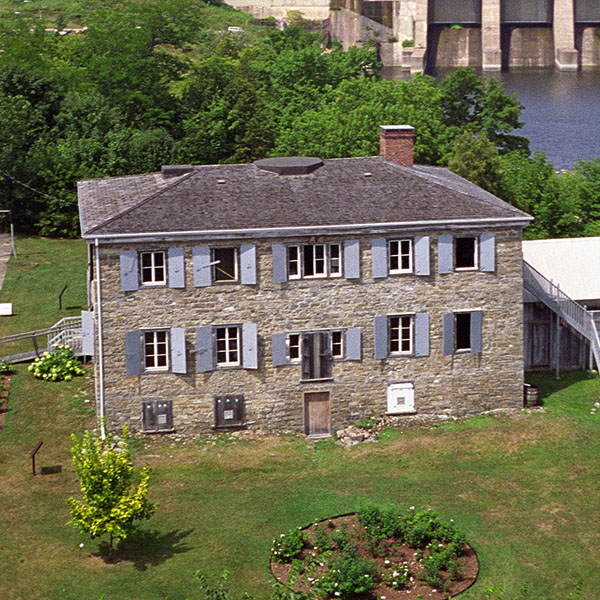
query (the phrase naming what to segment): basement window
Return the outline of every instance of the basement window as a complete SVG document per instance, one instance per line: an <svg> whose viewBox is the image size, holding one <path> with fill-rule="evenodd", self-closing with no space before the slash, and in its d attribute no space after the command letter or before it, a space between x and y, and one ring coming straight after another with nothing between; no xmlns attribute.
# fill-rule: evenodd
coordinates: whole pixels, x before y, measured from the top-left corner
<svg viewBox="0 0 600 600"><path fill-rule="evenodd" d="M146 432L152 432L169 431L173 429L173 424L172 401L149 401L142 403L143 429Z"/></svg>

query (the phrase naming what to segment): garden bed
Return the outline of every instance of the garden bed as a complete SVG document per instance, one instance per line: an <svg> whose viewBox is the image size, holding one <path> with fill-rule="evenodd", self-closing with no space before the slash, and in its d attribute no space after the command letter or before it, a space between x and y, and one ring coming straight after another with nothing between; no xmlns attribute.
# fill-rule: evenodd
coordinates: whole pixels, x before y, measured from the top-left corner
<svg viewBox="0 0 600 600"><path fill-rule="evenodd" d="M441 600L457 595L472 585L477 577L479 566L476 554L451 524L441 522L435 512L426 510L418 512L411 507L405 514L396 516L399 522L420 516L434 526L414 544L416 538L409 533L413 546L400 534L389 538L389 529L365 518L361 513L344 515L314 523L307 527L282 534L280 541L288 536L301 538L301 549L293 558L277 556L277 550L282 545L275 539L272 552L271 571L277 580L295 592L313 592L320 598L375 598L389 600ZM361 577L369 583L363 591L359 585L352 584L352 580L359 582ZM378 514L389 515L391 510L385 509ZM366 511L376 512L382 510L372 507ZM457 533L456 541L451 539Z"/></svg>

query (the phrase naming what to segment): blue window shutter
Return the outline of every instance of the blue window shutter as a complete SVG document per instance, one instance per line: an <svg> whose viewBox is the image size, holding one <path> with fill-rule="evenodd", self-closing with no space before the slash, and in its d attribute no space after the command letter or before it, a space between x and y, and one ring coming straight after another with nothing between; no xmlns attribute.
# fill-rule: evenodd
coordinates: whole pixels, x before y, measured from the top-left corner
<svg viewBox="0 0 600 600"><path fill-rule="evenodd" d="M346 360L361 361L361 328L347 328L345 334L345 356Z"/></svg>
<svg viewBox="0 0 600 600"><path fill-rule="evenodd" d="M444 274L453 272L453 239L452 235L440 235L438 238L438 270L440 274Z"/></svg>
<svg viewBox="0 0 600 600"><path fill-rule="evenodd" d="M388 275L387 252L387 241L383 238L373 238L371 241L373 278L384 278Z"/></svg>
<svg viewBox="0 0 600 600"><path fill-rule="evenodd" d="M242 363L244 368L251 369L258 369L258 350L257 325L253 323L244 323L242 326Z"/></svg>
<svg viewBox="0 0 600 600"><path fill-rule="evenodd" d="M359 240L344 240L344 275L346 279L355 279L360 278L360 245Z"/></svg>
<svg viewBox="0 0 600 600"><path fill-rule="evenodd" d="M415 353L415 357L429 356L430 352L429 325L429 313L417 313L414 317Z"/></svg>
<svg viewBox="0 0 600 600"><path fill-rule="evenodd" d="M203 372L212 371L214 368L213 345L213 329L210 325L196 328L196 372Z"/></svg>
<svg viewBox="0 0 600 600"><path fill-rule="evenodd" d="M287 281L287 249L285 245L277 244L272 246L273 274L273 279L274 283L282 283Z"/></svg>
<svg viewBox="0 0 600 600"><path fill-rule="evenodd" d="M194 286L197 287L206 287L211 285L212 281L212 268L210 265L210 257L211 255L209 246L198 246L193 248L192 252L193 256Z"/></svg>
<svg viewBox="0 0 600 600"><path fill-rule="evenodd" d="M454 313L444 313L443 316L443 355L446 356L454 354L455 348L455 333L454 335L455 322Z"/></svg>
<svg viewBox="0 0 600 600"><path fill-rule="evenodd" d="M256 272L256 249L255 245L243 244L240 248L240 250L241 283L247 285L253 285L257 283Z"/></svg>
<svg viewBox="0 0 600 600"><path fill-rule="evenodd" d="M482 233L479 238L480 254L480 270L486 272L495 272L495 234L491 233Z"/></svg>
<svg viewBox="0 0 600 600"><path fill-rule="evenodd" d="M144 371L142 333L139 329L135 331L126 332L125 336L126 356L126 376L129 377L139 375Z"/></svg>
<svg viewBox="0 0 600 600"><path fill-rule="evenodd" d="M170 328L171 371L174 373L179 373L186 374L186 358L185 335L185 330L182 328Z"/></svg>
<svg viewBox="0 0 600 600"><path fill-rule="evenodd" d="M378 316L374 318L374 355L375 359L383 359L387 358L389 352L388 343L388 320L387 316Z"/></svg>
<svg viewBox="0 0 600 600"><path fill-rule="evenodd" d="M95 352L95 338L94 311L81 311L82 327L82 354L85 356L94 356Z"/></svg>
<svg viewBox="0 0 600 600"><path fill-rule="evenodd" d="M416 236L414 239L414 271L416 275L423 276L430 276L430 249L429 236Z"/></svg>
<svg viewBox="0 0 600 600"><path fill-rule="evenodd" d="M184 248L169 248L167 253L168 275L168 286L171 288L185 288L185 275L184 252Z"/></svg>
<svg viewBox="0 0 600 600"><path fill-rule="evenodd" d="M138 254L136 250L125 250L120 252L120 261L121 287L122 291L136 291L139 287L139 283Z"/></svg>
<svg viewBox="0 0 600 600"><path fill-rule="evenodd" d="M273 366L279 366L287 364L287 354L286 339L287 337L285 333L279 333L275 334L272 334L271 338L272 346L272 360Z"/></svg>
<svg viewBox="0 0 600 600"><path fill-rule="evenodd" d="M470 328L470 343L471 353L482 353L482 311L471 311Z"/></svg>

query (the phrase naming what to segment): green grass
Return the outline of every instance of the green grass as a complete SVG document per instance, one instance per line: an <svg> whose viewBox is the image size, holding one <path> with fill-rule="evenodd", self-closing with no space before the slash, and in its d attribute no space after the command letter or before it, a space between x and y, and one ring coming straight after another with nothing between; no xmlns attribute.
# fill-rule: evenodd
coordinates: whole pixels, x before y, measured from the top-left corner
<svg viewBox="0 0 600 600"><path fill-rule="evenodd" d="M23 237L16 240L17 259L10 258L4 283L0 292L0 302L13 302L13 316L0 317L0 337L49 327L64 317L79 315L82 309L87 309L86 276L87 253L85 243L81 240L63 240L29 237ZM33 350L32 341L0 345L0 356L25 351ZM63 296L63 311L59 310L58 295L66 283L68 287ZM41 337L40 344L45 341Z"/></svg>
<svg viewBox="0 0 600 600"><path fill-rule="evenodd" d="M558 382L550 375L532 375L530 379L542 388L546 411L497 418L483 417L402 433L388 431L380 443L360 445L347 452L329 441L310 447L299 437L283 435L252 442L175 441L168 437L149 437L136 445L136 463L149 462L153 468L150 498L160 504L154 518L142 524L141 533L121 546L117 564L106 564L98 554L105 542L80 536L67 522L69 518L65 498L78 492L69 454L69 433L90 425L91 381L80 378L70 383L53 384L36 381L22 367L14 377L5 429L0 432L0 563L4 566L0 586L1 598L109 599L200 598L199 590L191 576L199 569L214 582L223 570L229 570L232 590L267 597L270 589L268 558L271 539L281 532L321 517L352 511L362 499L436 508L444 518L454 518L478 553L482 566L477 584L461 598L481 600L488 586L506 583L505 599L516 597L523 582L530 583L536 599L565 600L579 579L585 582L583 599L594 600L600 596L600 531L596 523L600 508L600 416L589 414L594 401L600 396L600 378L569 372ZM62 465L62 473L31 478L28 454L39 438L45 440L37 461L40 466ZM78 545L82 540L85 546L80 557Z"/></svg>

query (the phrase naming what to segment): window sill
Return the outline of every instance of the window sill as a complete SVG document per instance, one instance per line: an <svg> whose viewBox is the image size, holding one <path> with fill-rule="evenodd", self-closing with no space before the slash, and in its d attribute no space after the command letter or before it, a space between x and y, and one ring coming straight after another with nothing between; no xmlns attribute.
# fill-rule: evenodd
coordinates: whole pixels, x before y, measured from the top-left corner
<svg viewBox="0 0 600 600"><path fill-rule="evenodd" d="M455 267L454 271L459 272L478 272L480 268L476 267Z"/></svg>
<svg viewBox="0 0 600 600"><path fill-rule="evenodd" d="M301 379L300 382L303 383L311 383L328 382L333 381L334 377L330 377L328 378L308 379Z"/></svg>
<svg viewBox="0 0 600 600"><path fill-rule="evenodd" d="M176 432L175 428L169 428L171 429L153 430L142 430L142 433L151 435L154 434L162 434L166 433L169 434L174 433Z"/></svg>
<svg viewBox="0 0 600 600"><path fill-rule="evenodd" d="M163 282L165 283L141 283L139 289L143 289L162 288L166 288L167 286L167 282Z"/></svg>
<svg viewBox="0 0 600 600"><path fill-rule="evenodd" d="M162 374L169 373L173 372L168 368L164 369L156 368L158 369L145 369L142 373L143 375L147 375Z"/></svg>
<svg viewBox="0 0 600 600"><path fill-rule="evenodd" d="M409 410L403 411L385 412L386 416L396 416L413 415L417 414L417 411L413 409Z"/></svg>

